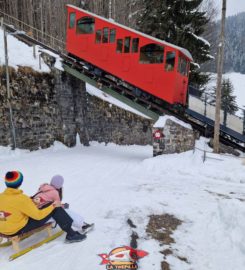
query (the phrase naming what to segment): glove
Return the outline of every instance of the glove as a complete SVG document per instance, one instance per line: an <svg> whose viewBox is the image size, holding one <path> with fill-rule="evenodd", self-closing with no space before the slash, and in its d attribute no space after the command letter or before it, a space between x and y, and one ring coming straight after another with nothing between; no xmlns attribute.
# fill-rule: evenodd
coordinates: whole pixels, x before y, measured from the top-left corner
<svg viewBox="0 0 245 270"><path fill-rule="evenodd" d="M69 204L68 203L64 203L63 206L64 209L68 209L69 208Z"/></svg>

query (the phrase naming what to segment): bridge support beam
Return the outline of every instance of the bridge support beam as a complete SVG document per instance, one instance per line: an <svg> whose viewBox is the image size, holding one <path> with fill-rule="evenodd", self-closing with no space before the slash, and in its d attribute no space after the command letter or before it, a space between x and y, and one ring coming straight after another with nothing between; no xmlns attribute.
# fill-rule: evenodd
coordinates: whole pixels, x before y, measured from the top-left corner
<svg viewBox="0 0 245 270"><path fill-rule="evenodd" d="M138 104L132 100L107 87L102 85L98 86L98 82L75 69L70 67L70 66L63 64L63 67L65 71L77 78L92 85L93 86L98 88L102 91L122 102L127 105L143 114L157 122L159 116L158 114L149 110L145 107L139 104Z"/></svg>

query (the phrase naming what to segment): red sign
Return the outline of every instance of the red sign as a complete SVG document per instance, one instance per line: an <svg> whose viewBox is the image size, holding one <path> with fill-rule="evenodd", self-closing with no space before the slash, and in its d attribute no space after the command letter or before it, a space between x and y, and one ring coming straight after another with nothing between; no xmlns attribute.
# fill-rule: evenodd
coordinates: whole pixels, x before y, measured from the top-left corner
<svg viewBox="0 0 245 270"><path fill-rule="evenodd" d="M164 137L164 135L162 131L160 130L155 130L153 134L154 139L160 139Z"/></svg>

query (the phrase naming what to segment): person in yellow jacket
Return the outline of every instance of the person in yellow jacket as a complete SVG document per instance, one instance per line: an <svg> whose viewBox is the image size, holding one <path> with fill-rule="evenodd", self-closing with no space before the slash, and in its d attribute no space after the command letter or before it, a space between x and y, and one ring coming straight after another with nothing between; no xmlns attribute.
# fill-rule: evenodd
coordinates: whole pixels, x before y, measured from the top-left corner
<svg viewBox="0 0 245 270"><path fill-rule="evenodd" d="M63 230L67 232L66 239L67 242L78 242L86 239L86 235L81 234L78 232L73 230L71 226L73 221L72 219L65 211L61 206L60 202L55 202L47 207L43 209L39 210L33 202L27 195L23 194L23 191L19 189L23 181L23 173L16 171L11 171L6 173L5 178L5 183L7 187L3 193L0 193L0 233L2 234L14 236L15 235L25 233L29 231L39 227L43 225L51 218L53 218L61 228Z"/></svg>

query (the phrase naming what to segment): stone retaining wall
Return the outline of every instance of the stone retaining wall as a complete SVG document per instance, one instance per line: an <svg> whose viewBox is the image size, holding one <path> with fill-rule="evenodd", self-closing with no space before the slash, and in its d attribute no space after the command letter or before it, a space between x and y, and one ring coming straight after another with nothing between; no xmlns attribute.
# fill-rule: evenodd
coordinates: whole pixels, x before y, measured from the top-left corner
<svg viewBox="0 0 245 270"><path fill-rule="evenodd" d="M152 143L152 121L119 108L90 95L85 91L85 84L81 81L64 73L57 71L50 73L38 73L29 68L22 67L16 71L10 68L11 100L14 122L16 130L16 143L18 148L34 150L49 147L55 140L63 142L66 146L74 146L76 143L76 137L78 133L82 144L88 145L90 141L94 140L107 143L111 142L119 144L135 144L144 145ZM8 108L5 74L4 68L0 68L0 144L5 146L13 144L9 126L9 106Z"/></svg>
<svg viewBox="0 0 245 270"><path fill-rule="evenodd" d="M181 121L176 122L168 118L163 126L157 126L157 122L154 126L153 131L153 155L155 156L165 154L179 153L187 151L194 149L196 136L199 136L191 128L184 125L181 125Z"/></svg>

